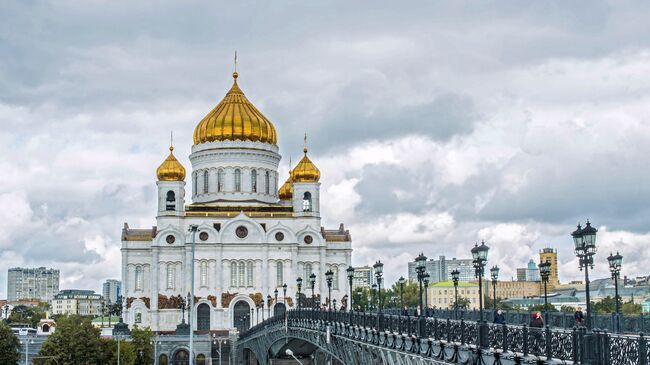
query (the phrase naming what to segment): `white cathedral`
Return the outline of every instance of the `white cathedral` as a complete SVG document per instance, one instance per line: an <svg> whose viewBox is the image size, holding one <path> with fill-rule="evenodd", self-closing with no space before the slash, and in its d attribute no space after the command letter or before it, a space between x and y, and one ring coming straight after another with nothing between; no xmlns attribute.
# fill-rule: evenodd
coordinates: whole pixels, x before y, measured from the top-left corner
<svg viewBox="0 0 650 365"><path fill-rule="evenodd" d="M193 322L197 331L206 331L245 328L278 310L297 307L297 277L303 278L302 293L311 299L310 274L316 274L315 293L320 303L328 302L328 288L325 272L332 271L331 299L345 305L349 289L345 270L351 263L351 236L342 223L338 229L328 230L321 227L320 206L320 172L307 156L306 141L302 160L291 171L283 186L278 186L278 166L281 160L274 126L245 96L238 85L235 71L233 85L221 102L200 121L194 131L192 151L189 157L192 165L192 203L185 204L186 170L174 156L172 146L169 155L157 170L157 192L158 208L155 227L148 229L130 228L126 222L122 232L122 291L125 322L131 326L149 327L156 332L172 332L182 320L181 300L194 288Z"/></svg>

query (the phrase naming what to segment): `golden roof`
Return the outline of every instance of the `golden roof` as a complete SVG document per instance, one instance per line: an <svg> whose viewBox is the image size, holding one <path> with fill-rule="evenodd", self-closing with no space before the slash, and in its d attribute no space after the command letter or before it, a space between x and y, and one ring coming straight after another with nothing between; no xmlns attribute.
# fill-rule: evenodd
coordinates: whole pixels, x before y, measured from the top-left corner
<svg viewBox="0 0 650 365"><path fill-rule="evenodd" d="M166 160L158 167L156 172L159 181L183 181L185 177L186 171L182 164L177 160L173 154L173 146L169 146L170 153Z"/></svg>
<svg viewBox="0 0 650 365"><path fill-rule="evenodd" d="M293 195L293 190L291 174L290 176L281 187L278 192L278 195L281 200L291 200Z"/></svg>
<svg viewBox="0 0 650 365"><path fill-rule="evenodd" d="M229 140L258 141L275 145L277 142L277 137L275 129L272 123L247 99L237 83L238 72L233 73L234 82L231 88L221 102L210 112L202 119L195 129L194 134L194 145L207 142Z"/></svg>
<svg viewBox="0 0 650 365"><path fill-rule="evenodd" d="M305 139L304 156L293 170L291 176L292 174L292 182L318 182L320 178L320 171L307 156L308 150L306 144L306 134Z"/></svg>

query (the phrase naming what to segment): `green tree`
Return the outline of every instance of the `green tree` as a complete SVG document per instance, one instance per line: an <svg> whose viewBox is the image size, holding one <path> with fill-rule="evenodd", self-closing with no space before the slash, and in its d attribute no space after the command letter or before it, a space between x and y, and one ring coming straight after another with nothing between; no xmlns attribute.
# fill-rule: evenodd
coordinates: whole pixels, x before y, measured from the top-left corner
<svg viewBox="0 0 650 365"><path fill-rule="evenodd" d="M154 337L153 333L149 328L141 329L135 327L131 332L131 336L133 348L136 359L135 365L147 365L153 363L154 357L154 351L152 342Z"/></svg>
<svg viewBox="0 0 650 365"><path fill-rule="evenodd" d="M562 305L560 309L560 312L569 313L575 313L576 309L575 307L567 305Z"/></svg>
<svg viewBox="0 0 650 365"><path fill-rule="evenodd" d="M459 296L458 299L458 308L461 309L468 309L470 306L470 299L465 297ZM450 309L454 309L454 302L451 302L449 306Z"/></svg>
<svg viewBox="0 0 650 365"><path fill-rule="evenodd" d="M496 301L497 307L498 309L507 310L512 310L513 308L512 304L508 303L509 302L504 302L504 298L497 297ZM486 310L487 309L491 309L495 307L494 306L493 299L489 298L486 298L485 305Z"/></svg>
<svg viewBox="0 0 650 365"><path fill-rule="evenodd" d="M12 310L8 320L9 323L24 323L29 325L30 327L35 328L38 323L41 319L45 317L45 308L47 308L47 304L45 302L44 306L38 305L40 306L32 307L21 305L15 306Z"/></svg>
<svg viewBox="0 0 650 365"><path fill-rule="evenodd" d="M591 302L592 312L598 314L606 314L615 312L616 305L616 301L612 297L608 296L607 297L598 302Z"/></svg>
<svg viewBox="0 0 650 365"><path fill-rule="evenodd" d="M404 283L403 292L404 306L415 307L419 305L419 285L417 281L411 281L409 280ZM401 299L400 284L396 281L389 290L393 293L393 295L396 299L397 305L401 307Z"/></svg>
<svg viewBox="0 0 650 365"><path fill-rule="evenodd" d="M528 310L532 312L538 311L539 312L544 312L545 308L544 304L537 304L539 305L534 305L529 307ZM548 312L558 312L554 305L548 304Z"/></svg>
<svg viewBox="0 0 650 365"><path fill-rule="evenodd" d="M47 365L66 364L73 365L99 364L104 363L102 347L100 339L100 330L92 326L91 319L73 315L72 316L60 317L57 326L56 332L48 337L40 351L38 356L53 356L40 364Z"/></svg>
<svg viewBox="0 0 650 365"><path fill-rule="evenodd" d="M633 303L633 301L631 300L627 302L622 304L621 308L621 312L626 315L636 315L641 314L642 310L642 306L639 304Z"/></svg>
<svg viewBox="0 0 650 365"><path fill-rule="evenodd" d="M1 322L0 323L0 358L3 364L12 365L17 364L20 358L19 347L20 349L20 344L18 338L14 334L9 326Z"/></svg>

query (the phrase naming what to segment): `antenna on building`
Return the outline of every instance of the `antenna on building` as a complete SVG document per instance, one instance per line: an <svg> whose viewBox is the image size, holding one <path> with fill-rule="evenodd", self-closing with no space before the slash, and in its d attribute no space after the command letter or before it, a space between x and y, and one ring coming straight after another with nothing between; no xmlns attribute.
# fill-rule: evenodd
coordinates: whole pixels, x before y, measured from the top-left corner
<svg viewBox="0 0 650 365"><path fill-rule="evenodd" d="M234 58L234 68L233 72L237 73L237 52L235 49Z"/></svg>

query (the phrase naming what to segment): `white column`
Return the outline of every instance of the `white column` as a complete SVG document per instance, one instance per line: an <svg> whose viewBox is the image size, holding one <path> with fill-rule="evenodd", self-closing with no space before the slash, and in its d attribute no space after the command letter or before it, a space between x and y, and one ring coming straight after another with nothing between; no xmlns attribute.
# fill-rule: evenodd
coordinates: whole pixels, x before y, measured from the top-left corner
<svg viewBox="0 0 650 365"><path fill-rule="evenodd" d="M223 253L223 245L220 243L216 251L216 256L215 279L215 296L217 297L216 302L217 303L216 307L220 309L222 305L221 302L221 295L223 291L223 282L225 275L222 259Z"/></svg>
<svg viewBox="0 0 650 365"><path fill-rule="evenodd" d="M262 276L263 274L262 282L263 286L262 290L263 292L263 296L266 301L266 295L270 295L269 286L269 269L268 260L269 254L268 249L268 245L264 245L263 251L262 270Z"/></svg>
<svg viewBox="0 0 650 365"><path fill-rule="evenodd" d="M159 254L158 247L154 246L152 248L153 253L152 257L151 270L151 277L150 306L150 312L151 326L153 330L158 330L158 302L159 282L160 278L159 261Z"/></svg>

